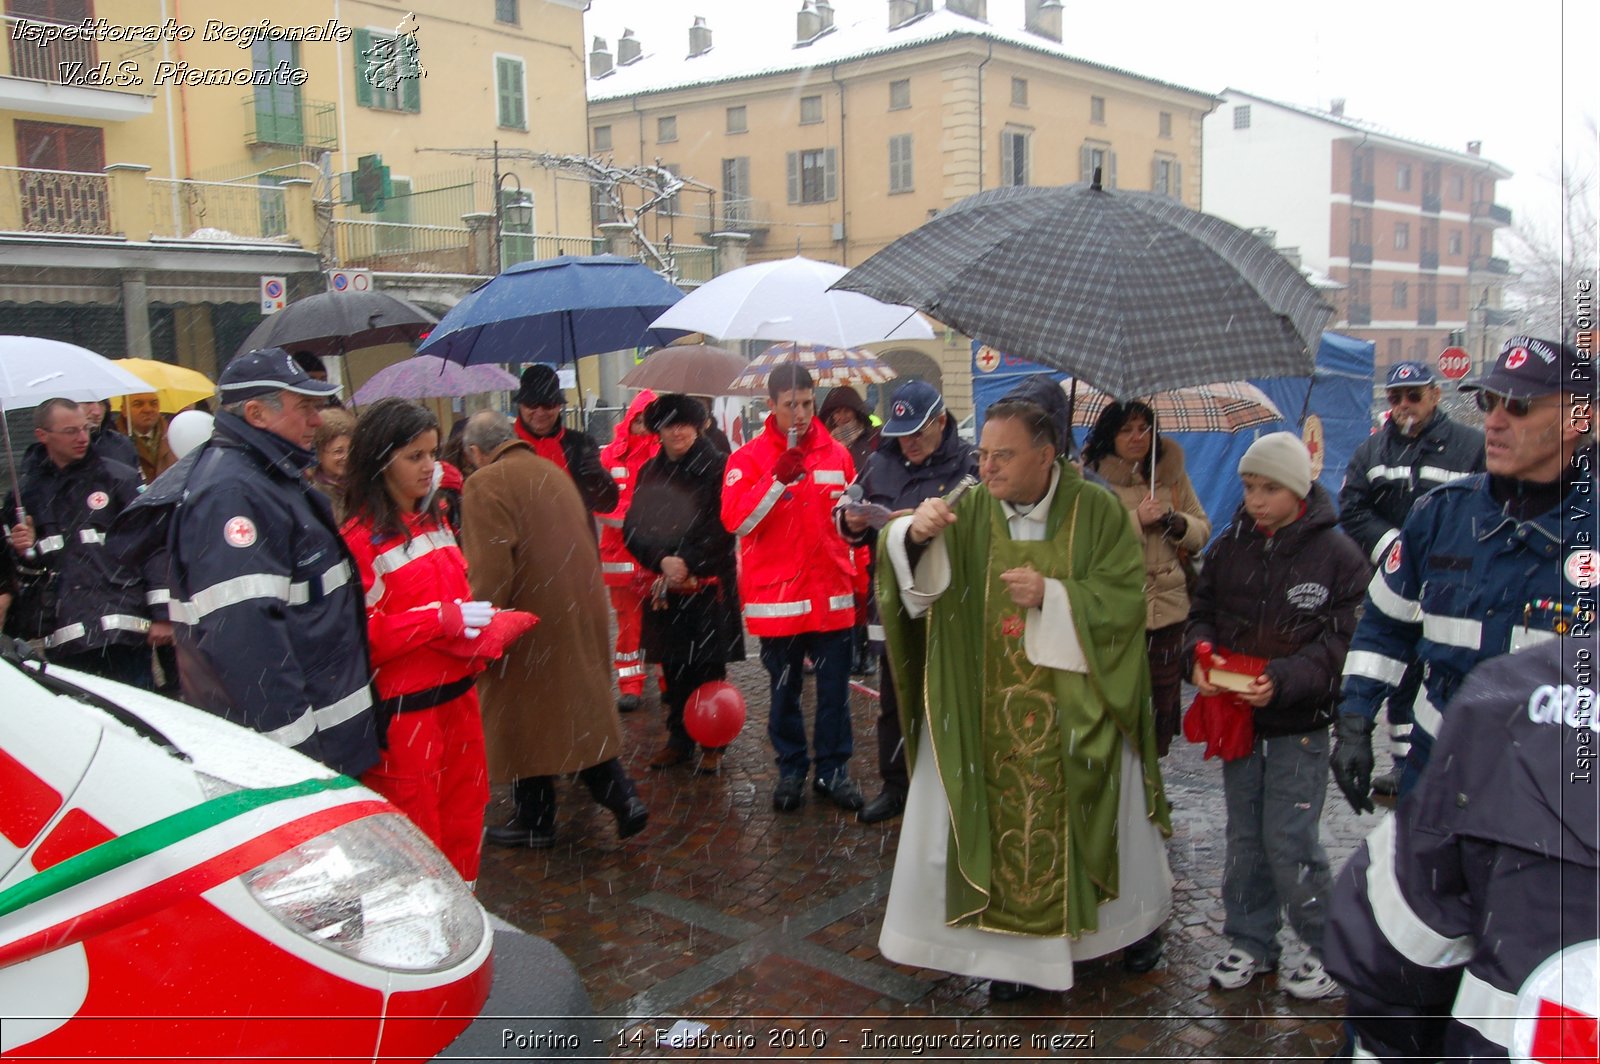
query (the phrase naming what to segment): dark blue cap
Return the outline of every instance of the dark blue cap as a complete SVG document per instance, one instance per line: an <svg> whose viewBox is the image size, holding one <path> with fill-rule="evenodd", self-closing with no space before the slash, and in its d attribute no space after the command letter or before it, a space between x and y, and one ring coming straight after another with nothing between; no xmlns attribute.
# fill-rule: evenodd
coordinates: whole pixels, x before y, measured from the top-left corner
<svg viewBox="0 0 1600 1064"><path fill-rule="evenodd" d="M894 394L889 404L889 416L881 427L881 435L885 437L904 437L918 432L944 410L944 401L939 391L926 381L910 380L900 387Z"/></svg>
<svg viewBox="0 0 1600 1064"><path fill-rule="evenodd" d="M337 393L338 385L313 379L288 351L280 347L271 347L252 351L234 358L223 370L218 379L219 400L225 404L240 402L284 390L305 395L326 396Z"/></svg>
<svg viewBox="0 0 1600 1064"><path fill-rule="evenodd" d="M1514 336L1506 342L1494 364L1478 377L1459 386L1464 391L1483 390L1514 399L1526 399L1560 393L1569 393L1579 399L1594 399L1594 373L1592 360L1567 344L1529 336Z"/></svg>
<svg viewBox="0 0 1600 1064"><path fill-rule="evenodd" d="M1433 371L1424 363L1417 361L1401 361L1392 365L1386 380L1386 389L1428 385L1434 383Z"/></svg>

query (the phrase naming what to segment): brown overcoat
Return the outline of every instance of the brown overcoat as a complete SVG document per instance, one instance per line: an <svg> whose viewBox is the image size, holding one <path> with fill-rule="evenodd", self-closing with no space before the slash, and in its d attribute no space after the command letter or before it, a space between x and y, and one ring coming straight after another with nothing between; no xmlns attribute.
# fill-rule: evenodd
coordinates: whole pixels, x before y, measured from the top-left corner
<svg viewBox="0 0 1600 1064"><path fill-rule="evenodd" d="M487 464L467 479L462 499L462 548L467 558L474 598L537 614L540 622L479 678L490 781L501 784L519 777L569 774L618 756L623 751L620 726L611 690L612 654L608 630L608 602L590 517L570 476L519 440L498 447Z"/></svg>

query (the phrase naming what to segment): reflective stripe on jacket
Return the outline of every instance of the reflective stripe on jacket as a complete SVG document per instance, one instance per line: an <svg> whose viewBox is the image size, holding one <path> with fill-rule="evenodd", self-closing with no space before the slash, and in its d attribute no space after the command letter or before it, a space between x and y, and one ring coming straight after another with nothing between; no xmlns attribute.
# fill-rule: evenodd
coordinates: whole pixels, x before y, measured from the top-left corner
<svg viewBox="0 0 1600 1064"><path fill-rule="evenodd" d="M633 497L639 469L660 450L659 438L655 433L632 434L632 426L655 397L653 392L645 389L634 398L616 428L613 440L600 451L600 463L616 483L618 498L615 508L597 515L601 528L599 544L603 578L608 586L629 586L638 571L637 563L624 544L621 530Z"/></svg>

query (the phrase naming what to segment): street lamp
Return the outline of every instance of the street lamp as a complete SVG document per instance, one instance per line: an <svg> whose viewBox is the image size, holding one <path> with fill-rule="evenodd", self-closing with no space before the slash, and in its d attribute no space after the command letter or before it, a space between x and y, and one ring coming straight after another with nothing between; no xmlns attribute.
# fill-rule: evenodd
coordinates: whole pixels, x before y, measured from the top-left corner
<svg viewBox="0 0 1600 1064"><path fill-rule="evenodd" d="M534 215L533 199L524 191L519 178L515 173L508 171L496 174L495 231L498 269L502 271L506 268L504 249L504 236L507 228L518 233L527 233L531 228Z"/></svg>

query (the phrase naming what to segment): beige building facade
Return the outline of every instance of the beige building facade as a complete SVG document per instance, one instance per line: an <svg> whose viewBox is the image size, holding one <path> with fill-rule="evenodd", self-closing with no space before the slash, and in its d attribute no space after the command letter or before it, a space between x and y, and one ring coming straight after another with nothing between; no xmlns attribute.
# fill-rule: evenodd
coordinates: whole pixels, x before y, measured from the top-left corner
<svg viewBox="0 0 1600 1064"><path fill-rule="evenodd" d="M1061 44L1060 5L976 0L843 0L835 5L795 0L793 37L770 25L753 39L749 27L686 25L688 59L679 42L604 36L593 23L588 85L590 152L625 165L658 162L686 179L676 201L649 222L654 239L701 243L720 231L745 234L751 262L798 254L852 266L966 196L1003 185L1056 185L1088 180L1098 168L1107 187L1158 191L1199 207L1202 123L1216 101L1208 94L1073 57ZM970 345L953 332L931 342L893 347L882 354L902 374L934 381L961 416L970 411Z"/></svg>

